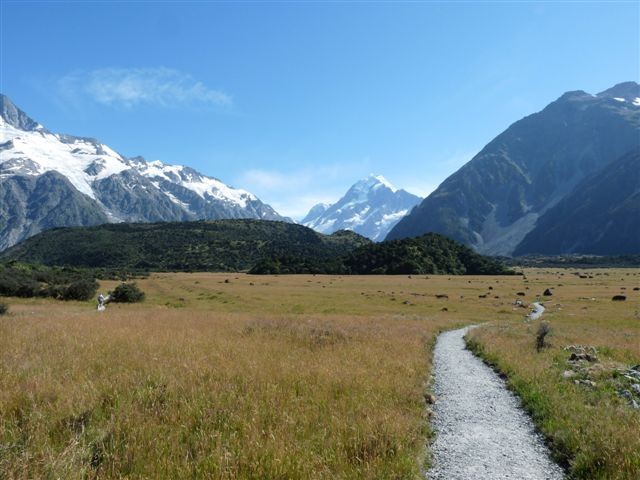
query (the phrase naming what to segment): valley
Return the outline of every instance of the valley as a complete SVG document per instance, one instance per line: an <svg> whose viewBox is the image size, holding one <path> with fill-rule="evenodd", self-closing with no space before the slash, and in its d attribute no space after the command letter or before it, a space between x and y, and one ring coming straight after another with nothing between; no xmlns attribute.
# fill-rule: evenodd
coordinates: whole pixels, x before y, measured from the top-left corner
<svg viewBox="0 0 640 480"><path fill-rule="evenodd" d="M501 370L551 447L552 456L576 478L630 479L640 468L640 413L622 393L634 390L623 372L640 363L640 301L638 269L525 269L525 276L398 276L252 275L232 273L156 273L136 281L147 297L141 304L110 304L105 312L96 312L94 303L8 298L9 314L0 317L0 406L2 426L0 443L7 446L0 467L8 478L56 477L141 478L173 478L193 475L214 478L421 478L432 461L430 446L433 409L431 366L436 336L442 331L480 323L467 337L473 350ZM527 306L539 299L546 309L540 321L524 322L529 309L513 304L520 298ZM594 347L598 360L569 362L571 346ZM541 320L551 326L546 348L537 353L534 340ZM102 280L99 291L112 290L119 282ZM612 295L624 293L627 301L611 302ZM551 287L552 297L541 295Z"/></svg>

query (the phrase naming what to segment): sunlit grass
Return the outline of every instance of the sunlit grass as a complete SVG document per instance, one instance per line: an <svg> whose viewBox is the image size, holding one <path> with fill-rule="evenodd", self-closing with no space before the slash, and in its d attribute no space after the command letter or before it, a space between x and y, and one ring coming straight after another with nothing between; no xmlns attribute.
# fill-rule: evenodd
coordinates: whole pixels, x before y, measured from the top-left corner
<svg viewBox="0 0 640 480"><path fill-rule="evenodd" d="M632 290L639 282L637 270L627 271L595 270L588 273L594 278L581 279L568 275L560 276L538 271L528 273L529 281L538 290L544 286L555 286L554 294L546 303L545 319L551 325L550 346L537 353L533 342L539 322L525 323L508 321L496 322L472 331L470 337L474 349L508 375L511 387L519 394L538 425L550 441L558 460L568 466L572 478L589 479L640 479L640 411L634 410L617 393L621 387L618 378L618 370L640 363L640 292ZM590 373L564 379L563 372L573 369L567 361L571 353L563 349L570 345L587 345L597 348L599 361L592 364L583 362L582 369ZM627 295L627 302L612 302L611 297L620 293ZM587 379L595 382L595 386L575 384L576 379Z"/></svg>
<svg viewBox="0 0 640 480"><path fill-rule="evenodd" d="M614 305L608 299L619 290L622 277L631 288L633 277L605 276L596 286L568 274L559 281L554 273L528 272L528 277L395 277L259 276L224 274L161 274L137 281L148 297L142 305L111 305L100 315L92 304L10 299L10 314L0 318L0 478L420 478L428 455L429 428L424 393L428 388L432 344L439 330L469 323L493 322L476 333L489 354L501 359L506 369L538 398L544 397L544 418L556 425L557 436L571 443L577 430L585 439L593 419L581 411L597 414L590 449L605 449L609 463L623 469L621 457L632 458L638 447L631 435L638 417L612 393L604 391L598 407L584 390L558 377L560 347L569 342L607 347L605 358L620 364L639 363L637 299ZM548 305L552 347L535 354L535 326L523 323L525 310L512 305L518 291L526 291L525 301L563 281ZM116 283L103 282L102 291L112 289ZM558 424L556 410L568 419ZM579 296L596 297L595 301L578 300Z"/></svg>

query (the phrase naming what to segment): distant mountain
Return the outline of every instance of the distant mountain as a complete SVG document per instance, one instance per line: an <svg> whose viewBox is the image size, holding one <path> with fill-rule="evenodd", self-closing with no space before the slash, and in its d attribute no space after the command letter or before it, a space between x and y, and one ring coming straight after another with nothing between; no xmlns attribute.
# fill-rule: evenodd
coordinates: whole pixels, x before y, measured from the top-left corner
<svg viewBox="0 0 640 480"><path fill-rule="evenodd" d="M159 223L134 223L104 224L100 226L56 228L45 231L27 239L0 254L0 261L12 260L54 266L161 271L238 271L247 270L263 259L289 255L320 261L343 255L371 241L353 232L343 231L328 235L320 234L302 225L278 221L265 221L248 219Z"/></svg>
<svg viewBox="0 0 640 480"><path fill-rule="evenodd" d="M333 205L319 204L313 207L301 223L319 232L328 233L345 229L354 231L375 241L383 240L392 227L416 205L420 202L421 198L400 189L396 188L380 175L371 175L354 184L341 199Z"/></svg>
<svg viewBox="0 0 640 480"><path fill-rule="evenodd" d="M249 192L231 187L214 178L203 175L188 167L165 164L159 161L148 162L141 157L126 158L95 139L52 133L17 108L7 96L0 96L0 251L42 230L59 226L94 225L106 222L144 222L236 218L247 218L289 221Z"/></svg>
<svg viewBox="0 0 640 480"><path fill-rule="evenodd" d="M514 253L518 255L533 254L547 254L557 252L576 254L587 253L599 255L606 255L615 252L620 255L640 253L640 150L635 150L607 165L603 171L592 175L579 184L574 191L566 196L555 206L543 214L538 220L535 228L527 234Z"/></svg>
<svg viewBox="0 0 640 480"><path fill-rule="evenodd" d="M592 177L590 193L601 195L596 206L604 226L608 213L621 215L632 214L634 210L625 206L631 192L640 189L637 181L626 189L627 196L616 194L615 182L609 175L610 169L622 168L617 162L623 155L640 150L640 85L626 81L596 95L578 91L568 92L542 110L515 123L489 143L469 162L449 177L417 207L397 224L386 238L391 239L418 236L426 232L437 232L464 243L483 253L501 255L539 251L557 254L570 252L614 254L622 253L622 245L635 245L635 252L640 251L640 242L629 236L634 231L623 228L608 228L604 243L583 236L595 234L590 213L581 208L580 215L567 210L559 214L563 199L575 207L577 201L593 203L585 192L585 180ZM549 238L567 230L558 223L570 224L573 230L566 240ZM617 225L626 225L639 219L616 219ZM608 183L595 184L597 177L610 179ZM543 242L538 248L533 242Z"/></svg>

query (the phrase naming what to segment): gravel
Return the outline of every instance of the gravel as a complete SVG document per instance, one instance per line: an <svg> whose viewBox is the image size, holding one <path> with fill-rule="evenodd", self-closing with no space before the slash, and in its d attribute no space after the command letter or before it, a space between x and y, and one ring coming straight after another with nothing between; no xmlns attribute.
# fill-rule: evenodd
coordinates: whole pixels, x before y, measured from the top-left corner
<svg viewBox="0 0 640 480"><path fill-rule="evenodd" d="M434 391L436 398L434 409L434 425L436 436L432 446L433 466L427 473L427 478L447 480L500 479L524 480L545 479L563 479L563 470L550 459L548 450L526 413L522 410L519 399L506 388L505 384L495 372L465 348L463 338L468 328L443 333L439 336L434 350Z"/></svg>
<svg viewBox="0 0 640 480"><path fill-rule="evenodd" d="M528 321L529 320L536 320L541 317L545 310L545 307L541 304L537 302L533 303L534 308L527 316Z"/></svg>

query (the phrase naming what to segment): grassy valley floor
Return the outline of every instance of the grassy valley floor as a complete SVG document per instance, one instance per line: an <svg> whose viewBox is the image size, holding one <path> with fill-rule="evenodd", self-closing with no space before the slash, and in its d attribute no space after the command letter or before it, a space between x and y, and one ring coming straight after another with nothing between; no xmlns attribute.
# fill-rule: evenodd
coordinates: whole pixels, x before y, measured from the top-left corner
<svg viewBox="0 0 640 480"><path fill-rule="evenodd" d="M389 276L255 276L236 274L156 274L137 282L148 297L143 304L110 306L99 314L91 303L9 299L11 314L0 317L0 478L420 478L428 459L429 425L424 395L428 390L431 350L437 332L465 324L489 322L473 333L474 346L511 376L514 388L523 393L538 422L573 466L575 478L626 478L638 467L640 416L617 393L616 377L604 382L594 373L595 388L563 378L567 344L595 345L603 373L640 363L640 293L632 290L640 278L639 270L596 270L582 279L569 270L529 270L524 277ZM524 324L525 309L512 305L518 297L529 303L547 287L556 287L544 318L551 323L550 347L537 354L534 343L537 323ZM624 287L627 302L609 300ZM104 291L114 288L115 282L101 282Z"/></svg>

